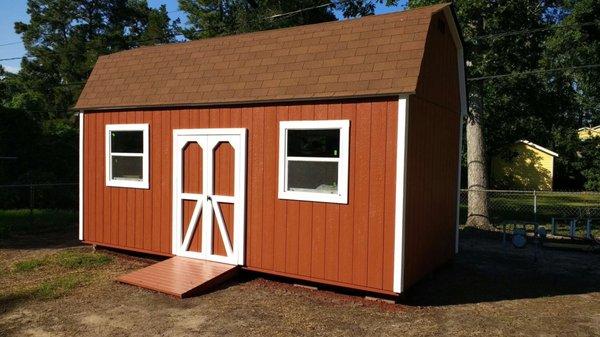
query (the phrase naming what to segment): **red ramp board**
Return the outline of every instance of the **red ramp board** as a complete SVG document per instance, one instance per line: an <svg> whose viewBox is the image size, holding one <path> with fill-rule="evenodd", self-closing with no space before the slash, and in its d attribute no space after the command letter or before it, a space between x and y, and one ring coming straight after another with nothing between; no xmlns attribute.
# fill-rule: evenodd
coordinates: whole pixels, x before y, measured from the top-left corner
<svg viewBox="0 0 600 337"><path fill-rule="evenodd" d="M203 260L193 259L181 257L173 257L136 271L118 277L116 281L163 293L180 298L190 297L190 296L207 291L234 276L238 270L238 266Z"/></svg>

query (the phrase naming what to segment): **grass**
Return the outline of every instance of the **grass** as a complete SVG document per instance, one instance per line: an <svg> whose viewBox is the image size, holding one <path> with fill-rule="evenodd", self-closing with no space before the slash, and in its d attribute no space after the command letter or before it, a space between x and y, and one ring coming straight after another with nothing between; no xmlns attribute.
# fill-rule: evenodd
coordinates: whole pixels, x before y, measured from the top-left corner
<svg viewBox="0 0 600 337"><path fill-rule="evenodd" d="M74 230L76 221L76 213L72 210L34 209L32 213L29 209L20 209L16 210L0 210L0 239L5 238L9 238L16 235L27 234L40 234L62 232L67 232L70 230Z"/></svg>
<svg viewBox="0 0 600 337"><path fill-rule="evenodd" d="M8 268L6 276L16 280L12 284L16 286L0 295L0 302L5 301L42 300L55 299L67 295L77 288L90 284L97 275L102 272L101 268L111 263L113 258L105 254L82 249L70 249L60 251L49 255L21 260L12 264L12 269Z"/></svg>
<svg viewBox="0 0 600 337"><path fill-rule="evenodd" d="M28 260L20 261L14 264L13 269L18 272L24 272L31 271L37 269L45 264L47 262L43 259L32 259Z"/></svg>
<svg viewBox="0 0 600 337"><path fill-rule="evenodd" d="M70 274L68 275L60 276L41 283L31 292L31 296L35 299L55 299L63 296L67 294L77 287L82 286L90 282L92 277L88 274Z"/></svg>
<svg viewBox="0 0 600 337"><path fill-rule="evenodd" d="M70 270L83 269L91 269L105 265L111 262L112 258L105 254L93 252L89 252L80 250L65 250L55 254L41 258L35 258L19 261L13 264L13 269L17 272L27 272L36 270L42 267L59 267Z"/></svg>
<svg viewBox="0 0 600 337"><path fill-rule="evenodd" d="M86 269L98 267L106 264L112 261L111 257L107 255L99 253L88 253L90 252L83 253L78 251L69 250L58 253L54 258L57 264L64 268L73 269Z"/></svg>

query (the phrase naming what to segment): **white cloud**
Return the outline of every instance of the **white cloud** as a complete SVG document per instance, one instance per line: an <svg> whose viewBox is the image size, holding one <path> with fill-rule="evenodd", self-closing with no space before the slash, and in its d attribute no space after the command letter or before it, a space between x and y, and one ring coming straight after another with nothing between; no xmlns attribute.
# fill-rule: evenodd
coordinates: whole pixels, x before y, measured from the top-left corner
<svg viewBox="0 0 600 337"><path fill-rule="evenodd" d="M2 65L5 70L5 71L13 73L18 73L20 69L20 67L15 67L6 65Z"/></svg>

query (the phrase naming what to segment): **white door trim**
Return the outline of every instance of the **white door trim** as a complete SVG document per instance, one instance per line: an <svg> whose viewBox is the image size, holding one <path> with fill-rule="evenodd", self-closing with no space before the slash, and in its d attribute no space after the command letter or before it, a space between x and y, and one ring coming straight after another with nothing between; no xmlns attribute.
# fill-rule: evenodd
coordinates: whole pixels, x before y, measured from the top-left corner
<svg viewBox="0 0 600 337"><path fill-rule="evenodd" d="M228 128L224 129L179 129L173 130L173 151L172 238L172 253L176 255L238 265L244 265L245 233L246 172L246 140L247 130L242 128ZM227 142L233 147L235 155L234 168L234 196L229 196L214 195L213 186L213 161L214 157L213 150L218 143L223 141ZM183 149L188 142L196 142L203 150L203 194L189 193L183 193L182 186L183 166L182 168ZM197 203L192 216L194 218L201 218L203 224L211 224L203 226L202 239L202 252L188 252L191 233L188 225L188 235L182 234L182 200L195 200ZM223 256L211 254L212 248L212 216L216 216L219 231L222 235L227 256ZM233 243L226 234L227 230L220 210L219 203L230 203L234 204L233 224L234 228ZM191 226L196 225L193 218Z"/></svg>

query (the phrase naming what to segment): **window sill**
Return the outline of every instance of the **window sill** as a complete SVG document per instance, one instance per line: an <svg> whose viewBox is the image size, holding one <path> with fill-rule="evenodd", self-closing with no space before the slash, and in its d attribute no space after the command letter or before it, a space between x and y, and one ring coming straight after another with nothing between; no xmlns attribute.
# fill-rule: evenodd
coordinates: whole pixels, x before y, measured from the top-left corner
<svg viewBox="0 0 600 337"><path fill-rule="evenodd" d="M149 183L146 181L137 181L117 180L107 180L106 182L106 186L109 187L134 188L132 189L149 189Z"/></svg>
<svg viewBox="0 0 600 337"><path fill-rule="evenodd" d="M347 195L334 194L311 192L287 191L280 191L278 195L278 199L286 200L307 201L328 203L343 204L348 204Z"/></svg>

